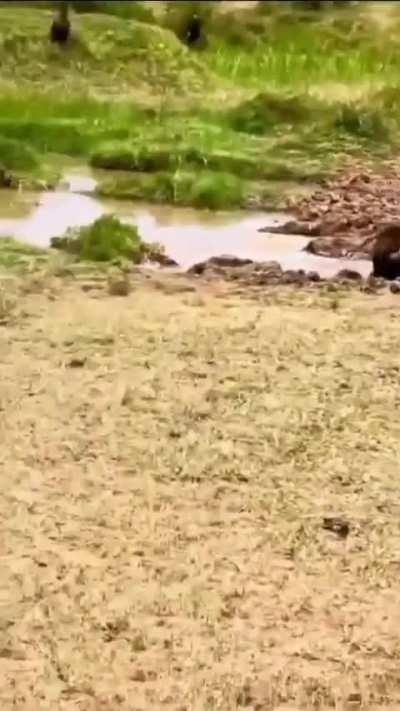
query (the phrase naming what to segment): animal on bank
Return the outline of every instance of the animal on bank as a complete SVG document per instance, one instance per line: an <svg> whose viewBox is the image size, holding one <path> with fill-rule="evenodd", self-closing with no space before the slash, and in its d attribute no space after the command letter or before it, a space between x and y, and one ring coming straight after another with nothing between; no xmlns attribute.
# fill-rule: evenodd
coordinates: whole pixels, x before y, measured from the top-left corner
<svg viewBox="0 0 400 711"><path fill-rule="evenodd" d="M185 29L183 38L185 43L190 47L195 47L200 45L204 43L203 27L203 23L201 18L197 14L193 14L188 21Z"/></svg>
<svg viewBox="0 0 400 711"><path fill-rule="evenodd" d="M373 271L373 276L384 278L388 280L394 280L400 277L400 223L393 223L382 227L377 233L372 251Z"/></svg>
<svg viewBox="0 0 400 711"><path fill-rule="evenodd" d="M57 4L57 12L50 29L50 38L51 42L61 45L65 45L69 40L71 32L71 24L69 20L69 2L63 1L58 3Z"/></svg>

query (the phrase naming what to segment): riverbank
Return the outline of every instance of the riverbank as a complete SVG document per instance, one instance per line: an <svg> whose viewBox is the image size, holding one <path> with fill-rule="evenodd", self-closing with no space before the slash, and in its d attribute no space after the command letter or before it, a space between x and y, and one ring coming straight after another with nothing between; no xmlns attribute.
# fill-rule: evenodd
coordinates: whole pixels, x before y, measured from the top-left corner
<svg viewBox="0 0 400 711"><path fill-rule="evenodd" d="M3 633L0 663L2 707L29 710L33 706L94 709L199 708L278 708L281 704L312 710L340 702L344 708L388 708L399 700L397 615L398 601L398 426L396 421L398 366L398 298L386 292L372 298L353 290L333 294L288 288L241 297L215 284L154 275L153 281L132 274L132 292L124 298L109 295L107 281L88 274L78 280L54 274L38 279L1 278L2 432L1 464L3 483L0 513L4 532L1 587L4 597L0 618Z"/></svg>
<svg viewBox="0 0 400 711"><path fill-rule="evenodd" d="M274 227L286 223L286 214L237 210L217 212L168 205L105 199L96 194L96 180L102 176L83 168L76 168L65 174L59 188L52 192L37 193L24 191L3 190L0 194L0 238L12 236L14 240L0 241L0 261L13 263L14 256L8 254L9 245L18 244L18 254L23 253L23 242L27 245L28 256L33 248L48 249L56 238L60 247L65 236L76 238L82 229L91 226L94 231L98 220L113 215L122 223L137 228L143 246L156 243L164 253L163 261L172 260L184 271L199 262L225 254L256 263L278 262L285 271L317 272L323 278L330 278L343 269L358 270L365 278L372 268L368 260L325 259L304 251L310 238L293 235L273 235ZM104 225L108 247L99 244L100 234L94 239L103 258L112 259L113 247L120 239L108 221ZM122 240L119 257L123 259L126 246ZM260 230L269 224L270 234L262 234Z"/></svg>
<svg viewBox="0 0 400 711"><path fill-rule="evenodd" d="M204 50L190 51L179 40L162 17L146 22L100 14L73 15L75 41L65 50L49 46L47 35L51 16L50 11L18 7L18 27L14 11L0 6L0 60L3 66L0 87L0 150L4 185L54 186L64 161L72 157L110 171L98 188L102 196L213 209L283 209L288 199L308 194L319 182L340 170L348 155L378 159L396 150L399 142L400 103L397 80L398 15L386 5L375 15L372 7L329 10L319 13L274 7L263 13L255 7L231 14L228 34L224 37L227 20L216 15L209 27L209 41ZM322 85L321 66L327 81ZM389 25L382 30L382 16Z"/></svg>
<svg viewBox="0 0 400 711"><path fill-rule="evenodd" d="M301 235L311 237L306 250L313 254L328 257L357 259L370 258L377 230L384 225L390 223L400 223L400 210L398 200L400 188L400 168L398 159L384 162L379 168L355 165L351 168L316 191L306 198L291 204L291 211L295 218L281 225L271 228L274 233ZM265 231L270 232L269 226Z"/></svg>

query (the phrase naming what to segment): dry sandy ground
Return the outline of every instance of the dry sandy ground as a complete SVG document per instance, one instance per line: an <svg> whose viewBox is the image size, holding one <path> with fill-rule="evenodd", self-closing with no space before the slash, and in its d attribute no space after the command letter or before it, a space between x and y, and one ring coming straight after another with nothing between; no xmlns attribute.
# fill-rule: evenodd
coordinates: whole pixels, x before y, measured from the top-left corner
<svg viewBox="0 0 400 711"><path fill-rule="evenodd" d="M0 706L2 710L122 711L212 711L290 709L400 709L400 536L399 455L400 423L399 296L284 289L251 297L185 288L183 282L146 283L136 277L130 297L110 297L105 289L83 291L79 282L18 280L8 278L0 295L0 415L1 441ZM323 528L323 517L342 516L351 524L347 538Z"/></svg>

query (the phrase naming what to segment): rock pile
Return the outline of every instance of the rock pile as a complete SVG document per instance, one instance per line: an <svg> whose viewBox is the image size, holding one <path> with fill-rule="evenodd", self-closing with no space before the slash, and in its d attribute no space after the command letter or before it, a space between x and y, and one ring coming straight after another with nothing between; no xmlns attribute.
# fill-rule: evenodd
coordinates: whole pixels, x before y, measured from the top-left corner
<svg viewBox="0 0 400 711"><path fill-rule="evenodd" d="M255 262L249 259L242 259L229 255L221 255L193 265L188 271L189 274L211 280L218 278L227 281L235 281L248 286L279 285L291 284L301 286L319 283L357 284L364 281L361 275L356 270L342 269L332 279L323 279L316 271L292 270L283 270L280 264L276 261L260 262Z"/></svg>
<svg viewBox="0 0 400 711"><path fill-rule="evenodd" d="M264 228L266 232L303 235L311 237L307 250L314 254L328 257L371 258L377 233L387 223L400 223L400 166L396 162L386 163L379 174L368 169L360 170L353 169L340 177L331 181L308 197L288 206L296 219L278 227Z"/></svg>

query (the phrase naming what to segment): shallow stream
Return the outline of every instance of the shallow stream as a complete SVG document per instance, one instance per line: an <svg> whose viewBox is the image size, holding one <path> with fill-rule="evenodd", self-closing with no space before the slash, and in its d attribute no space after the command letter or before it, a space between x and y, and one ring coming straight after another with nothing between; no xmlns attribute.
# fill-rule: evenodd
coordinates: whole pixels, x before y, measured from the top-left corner
<svg viewBox="0 0 400 711"><path fill-rule="evenodd" d="M290 235L280 235L258 232L260 228L285 222L288 218L284 214L240 211L220 213L184 208L102 199L95 194L96 180L92 173L79 170L66 174L59 190L40 194L7 190L0 190L0 237L13 237L18 240L41 247L48 247L51 237L60 236L69 228L88 225L105 213L114 213L123 221L137 225L141 237L147 242L158 242L164 246L167 255L172 257L183 269L213 256L228 254L260 261L277 260L284 269L300 269L317 271L321 276L329 277L346 267L354 269L366 276L371 272L371 263L366 260L333 259L316 256L303 251L310 238Z"/></svg>

